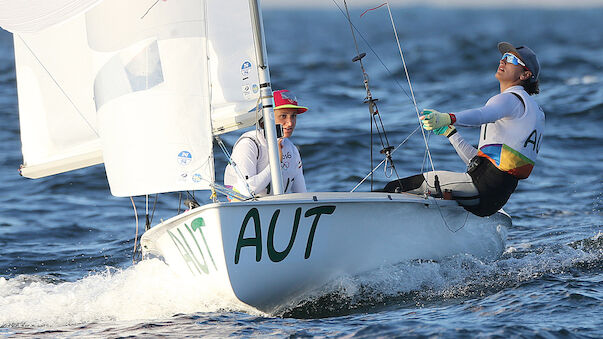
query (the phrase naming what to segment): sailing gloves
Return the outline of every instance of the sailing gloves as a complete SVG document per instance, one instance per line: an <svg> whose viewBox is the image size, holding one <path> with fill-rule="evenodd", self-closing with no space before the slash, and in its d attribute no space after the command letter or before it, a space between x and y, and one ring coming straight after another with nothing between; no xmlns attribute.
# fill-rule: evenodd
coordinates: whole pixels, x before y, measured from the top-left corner
<svg viewBox="0 0 603 339"><path fill-rule="evenodd" d="M445 113L441 113L435 110L431 109L426 109L422 111L420 118L424 129L433 131L435 134L442 135L449 137L455 133L456 133L456 129L452 125L456 120L454 114Z"/></svg>
<svg viewBox="0 0 603 339"><path fill-rule="evenodd" d="M445 136L448 138L449 138L457 132L456 128L452 125L448 125L437 129L435 129L432 131L436 134Z"/></svg>

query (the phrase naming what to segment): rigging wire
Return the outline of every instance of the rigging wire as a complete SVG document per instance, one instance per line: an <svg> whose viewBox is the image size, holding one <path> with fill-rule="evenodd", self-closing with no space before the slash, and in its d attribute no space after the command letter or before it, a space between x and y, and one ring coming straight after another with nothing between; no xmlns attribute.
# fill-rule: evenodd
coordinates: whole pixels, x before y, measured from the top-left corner
<svg viewBox="0 0 603 339"><path fill-rule="evenodd" d="M149 196L147 193L145 196L145 230L149 230L150 228L149 209Z"/></svg>
<svg viewBox="0 0 603 339"><path fill-rule="evenodd" d="M366 53L360 53L354 30L354 26L351 20L346 0L344 0L345 14L349 23L357 55L351 60L354 62L358 61L363 75L363 82L366 92L366 97L364 102L368 104L369 111L370 125L370 166L372 169L373 163L373 122L375 126L381 142L382 149L380 153L384 154L386 158L390 163L392 172L395 172L398 180L400 179L391 156L391 151L393 148L389 143L383 122L376 103L377 99L373 97L370 88L368 75L362 61ZM373 171L370 172L371 182L370 189L373 190Z"/></svg>
<svg viewBox="0 0 603 339"><path fill-rule="evenodd" d="M412 100L417 116L420 122L420 115L410 78L404 56L402 51L400 42L395 24L391 11L391 9L388 2L386 2L389 15L393 30L396 40L398 49L400 54L404 69L410 92L411 92ZM428 155L433 171L435 171L435 169L429 148L428 142L427 141L426 134L423 128L421 128L422 133L426 148L426 151Z"/></svg>
<svg viewBox="0 0 603 339"><path fill-rule="evenodd" d="M394 81L407 97L412 100L411 96L410 96L406 90L396 78L392 71L390 70L372 46L364 36L360 30L349 20L350 25L354 28L358 35L364 42L372 53L375 56L382 66L388 73L392 77ZM343 16L348 20L348 18L344 11L341 7L336 1L337 0L332 0L335 5L340 11Z"/></svg>
<svg viewBox="0 0 603 339"><path fill-rule="evenodd" d="M344 4L346 12L346 17L349 23L356 51L356 57L354 57L353 62L358 61L362 72L363 79L363 83L365 87L366 93L366 98L365 102L369 104L370 136L370 167L374 166L373 165L373 123L374 101L369 86L369 81L368 76L363 65L362 58L367 54L361 54L359 50L358 44L354 32L354 28L351 21L346 0L344 0ZM373 190L373 177L371 172L371 179L370 183L371 191Z"/></svg>
<svg viewBox="0 0 603 339"><path fill-rule="evenodd" d="M396 40L399 53L403 64L404 72L409 88L411 94L409 95L397 80L395 80L396 83L410 99L415 109L419 126L394 150L397 150L411 135L415 133L417 129L421 129L422 134L425 145L425 153L421 171L422 173L425 165L425 160L428 159L433 171L435 172L435 168L428 143L428 137L421 126L419 108L414 93L407 66L405 61L397 31L389 3L390 2L386 2L388 12ZM346 12L344 13L340 6L333 0L333 1L350 24L357 52L359 53L357 42L352 30L356 30L370 49L390 75L393 75L359 30L353 25L349 13L346 0L343 0ZM452 232L456 232L464 227L468 218L468 211L462 225L458 228L453 230L444 217L441 208L436 199L433 199L437 207L442 220L448 229ZM372 177L373 172L385 162L389 159L387 157L376 167L358 184L353 188L351 192L355 191L370 175ZM365 77L365 87L367 87L367 93L370 93L368 87L368 80L364 71L364 67L361 66ZM384 4L377 7L364 11L361 16L367 12L382 7ZM364 55L358 55L360 61ZM371 122L371 137L372 135L372 120ZM424 193L427 198L428 191ZM371 164L372 162L372 151L371 153ZM367 100L372 98L367 96ZM371 182L371 192L372 190L372 180ZM392 168L395 169L392 162ZM396 176L400 179L396 172ZM375 124L378 125L375 120ZM372 146L372 138L371 143Z"/></svg>
<svg viewBox="0 0 603 339"><path fill-rule="evenodd" d="M151 228L151 224L153 220L158 200L158 194L155 194L155 196L153 206L150 217L149 218L148 205L149 201L148 200L149 196L147 194L146 197L146 214L145 227L145 231L147 231Z"/></svg>
<svg viewBox="0 0 603 339"><path fill-rule="evenodd" d="M380 167L383 163L387 161L387 157L386 157L368 174L349 192L354 192L368 177ZM403 144L407 142L414 133L421 127L419 126L413 131L395 148L391 151L391 155L392 154L400 148Z"/></svg>
<svg viewBox="0 0 603 339"><path fill-rule="evenodd" d="M402 61L404 69L404 73L408 83L411 94L408 93L385 64L378 54L359 29L352 22L347 9L347 4L345 0L343 1L346 11L343 10L336 0L332 0L335 5L346 19L350 25L359 35L387 72L393 77L395 82L398 86L405 94L413 104L417 117L417 121L420 127L421 126L419 110L420 111L418 104L417 104L409 74L401 47L395 24L391 13L391 9L388 2L374 8L364 11L361 16L367 12L382 7L383 5L387 5L389 15L393 30L395 35L398 48ZM429 148L425 131L422 129L422 134L426 149L426 154L429 159L432 168L435 172L435 169ZM354 33L353 36L357 51L358 49L356 39Z"/></svg>
<svg viewBox="0 0 603 339"><path fill-rule="evenodd" d="M179 200L178 199L178 204L177 215L181 214L180 213L180 209L182 201L182 192L178 192Z"/></svg>

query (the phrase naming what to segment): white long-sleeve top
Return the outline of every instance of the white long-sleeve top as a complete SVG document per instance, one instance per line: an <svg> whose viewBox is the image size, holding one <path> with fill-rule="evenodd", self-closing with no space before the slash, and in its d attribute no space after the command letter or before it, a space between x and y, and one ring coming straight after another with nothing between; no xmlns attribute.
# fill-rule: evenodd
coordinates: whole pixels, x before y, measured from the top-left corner
<svg viewBox="0 0 603 339"><path fill-rule="evenodd" d="M487 101L486 105L479 108L465 110L458 112L454 112L456 119L455 125L466 126L480 126L487 123L494 122L500 119L511 119L519 117L524 114L524 106L519 98L510 91L515 87L522 87L520 86L513 86L505 91L494 96Z"/></svg>
<svg viewBox="0 0 603 339"><path fill-rule="evenodd" d="M241 193L246 195L269 194L268 187L271 179L269 162L268 147L262 130L255 130L244 133L236 142L231 155L231 162L234 162L235 166L229 165L225 168L224 183L226 187L230 187ZM297 148L288 138L282 138L282 147L281 170L285 193L306 192L306 186L303 171L301 157Z"/></svg>
<svg viewBox="0 0 603 339"><path fill-rule="evenodd" d="M476 127L485 124L494 122L500 119L513 119L522 116L525 111L524 105L520 99L509 91L513 89L512 87L505 91L492 97L487 101L486 105L479 108L465 110L458 112L454 112L456 119L455 125ZM449 138L450 143L452 144L459 156L468 165L470 160L477 155L478 151L457 132ZM517 88L522 86L513 86Z"/></svg>

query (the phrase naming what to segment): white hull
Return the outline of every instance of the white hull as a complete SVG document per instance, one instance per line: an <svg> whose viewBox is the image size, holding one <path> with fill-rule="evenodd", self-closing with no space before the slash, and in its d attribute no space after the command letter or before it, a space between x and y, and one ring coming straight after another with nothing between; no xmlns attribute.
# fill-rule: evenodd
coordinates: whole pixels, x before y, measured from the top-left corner
<svg viewBox="0 0 603 339"><path fill-rule="evenodd" d="M270 311L291 301L341 275L353 275L372 270L382 266L415 259L438 259L452 255L466 253L485 259L494 259L501 255L505 245L505 226L510 226L512 218L501 212L486 218L476 217L458 206L454 201L434 200L407 194L367 193L298 193L264 198L254 201L209 204L193 209L160 224L145 233L142 238L143 257L160 257L179 274L197 276L200 287L210 289L227 298L235 298L262 311Z"/></svg>

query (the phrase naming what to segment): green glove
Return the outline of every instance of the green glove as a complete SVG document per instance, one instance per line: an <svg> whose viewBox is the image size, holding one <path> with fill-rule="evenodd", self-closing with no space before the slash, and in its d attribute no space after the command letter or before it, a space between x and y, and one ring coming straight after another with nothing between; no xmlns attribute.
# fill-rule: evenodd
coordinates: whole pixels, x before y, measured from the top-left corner
<svg viewBox="0 0 603 339"><path fill-rule="evenodd" d="M433 133L439 135L446 135L447 131L451 129L451 128L453 129L455 128L451 125L447 125L449 126L446 126L438 128L432 130Z"/></svg>
<svg viewBox="0 0 603 339"><path fill-rule="evenodd" d="M457 132L455 127L453 125L450 125L435 129L432 131L436 134L445 136L449 138L451 136Z"/></svg>
<svg viewBox="0 0 603 339"><path fill-rule="evenodd" d="M440 133L436 132L435 130L452 124L452 119L449 113L441 113L435 110L431 109L424 109L421 114L421 121L425 130L433 130L437 134L442 134L445 130Z"/></svg>

